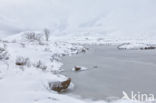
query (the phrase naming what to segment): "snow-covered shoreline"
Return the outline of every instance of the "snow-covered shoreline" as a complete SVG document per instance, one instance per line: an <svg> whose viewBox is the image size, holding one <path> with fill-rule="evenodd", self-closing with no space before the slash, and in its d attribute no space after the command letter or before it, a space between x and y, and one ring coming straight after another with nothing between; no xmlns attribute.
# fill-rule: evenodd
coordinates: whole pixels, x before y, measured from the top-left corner
<svg viewBox="0 0 156 103"><path fill-rule="evenodd" d="M31 42L23 39L23 34L19 34L14 36L5 39L5 40L0 41L0 47L5 49L9 58L10 59L1 59L0 62L1 67L0 68L0 102L5 103L52 103L50 102L57 103L70 103L68 102L75 103L92 103L90 102L99 103L105 103L105 101L89 101L77 99L73 97L70 97L66 95L62 95L50 90L48 84L49 82L58 81L62 81L68 77L59 74L59 71L63 71L59 68L61 68L62 64L59 60L62 56L66 55L70 55L78 53L85 49L84 47L79 44L95 44L99 45L101 44L110 45L119 44L122 42L107 40L103 38L93 38L95 37L90 38L88 37L73 39L75 38L56 38L52 37L49 42L43 41L41 44L37 41L35 41ZM28 58L29 60L29 65L21 66L16 65L17 59L22 57L23 58ZM46 66L46 70L41 69L43 68L38 68L35 66L40 60L45 68ZM132 101L122 100L118 100L114 102L117 103L132 103Z"/></svg>

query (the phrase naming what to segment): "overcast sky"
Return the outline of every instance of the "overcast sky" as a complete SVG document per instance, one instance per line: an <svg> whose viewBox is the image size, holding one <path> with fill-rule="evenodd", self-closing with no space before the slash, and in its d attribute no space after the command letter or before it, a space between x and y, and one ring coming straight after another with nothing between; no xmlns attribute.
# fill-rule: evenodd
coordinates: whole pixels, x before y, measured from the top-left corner
<svg viewBox="0 0 156 103"><path fill-rule="evenodd" d="M44 28L48 28L56 34L66 33L79 32L87 32L105 34L110 34L119 35L119 34L127 36L132 35L139 35L154 36L156 32L156 0L0 0L0 35L5 34L14 34L22 31L29 30L41 30Z"/></svg>

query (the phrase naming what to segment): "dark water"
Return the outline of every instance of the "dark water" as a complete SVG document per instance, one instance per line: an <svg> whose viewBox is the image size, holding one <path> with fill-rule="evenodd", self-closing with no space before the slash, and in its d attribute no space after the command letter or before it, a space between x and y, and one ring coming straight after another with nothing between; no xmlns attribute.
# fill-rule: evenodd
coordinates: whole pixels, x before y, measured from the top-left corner
<svg viewBox="0 0 156 103"><path fill-rule="evenodd" d="M114 46L89 46L90 50L86 53L84 54L80 54L72 56L67 56L63 58L64 67L61 67L65 69L65 72L62 73L67 76L72 78L72 81L75 85L74 89L70 92L74 94L79 95L84 98L102 99L106 99L106 97L122 97L122 91L126 91L130 95L131 91L150 94L154 94L156 97L156 50L119 50ZM75 65L84 66L90 69L86 71L77 72L73 72L72 69ZM94 67L97 66L97 68Z"/></svg>

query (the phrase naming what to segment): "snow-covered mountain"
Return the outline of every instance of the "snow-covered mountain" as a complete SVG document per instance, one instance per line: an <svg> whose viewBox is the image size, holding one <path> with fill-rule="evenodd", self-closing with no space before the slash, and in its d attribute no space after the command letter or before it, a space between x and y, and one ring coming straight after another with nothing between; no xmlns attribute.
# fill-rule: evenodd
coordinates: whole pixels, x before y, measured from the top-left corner
<svg viewBox="0 0 156 103"><path fill-rule="evenodd" d="M95 34L99 34L104 36L108 36L112 38L120 38L118 37L126 38L130 37L131 38L154 38L156 31L156 12L155 14L156 8L156 1L154 0L97 0L42 0L0 0L0 35L1 37L7 34L15 34L23 31L32 30L41 30L44 28L48 28L53 32L51 33L57 35L70 34L74 34L85 33L93 35Z"/></svg>

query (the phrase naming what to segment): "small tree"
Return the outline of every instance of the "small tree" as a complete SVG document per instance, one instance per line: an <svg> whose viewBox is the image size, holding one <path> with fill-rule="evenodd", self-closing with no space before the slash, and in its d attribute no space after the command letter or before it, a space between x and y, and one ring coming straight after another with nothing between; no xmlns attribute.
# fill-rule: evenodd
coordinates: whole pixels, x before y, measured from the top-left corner
<svg viewBox="0 0 156 103"><path fill-rule="evenodd" d="M46 28L45 30L44 28L44 32L46 41L49 41L50 30Z"/></svg>

